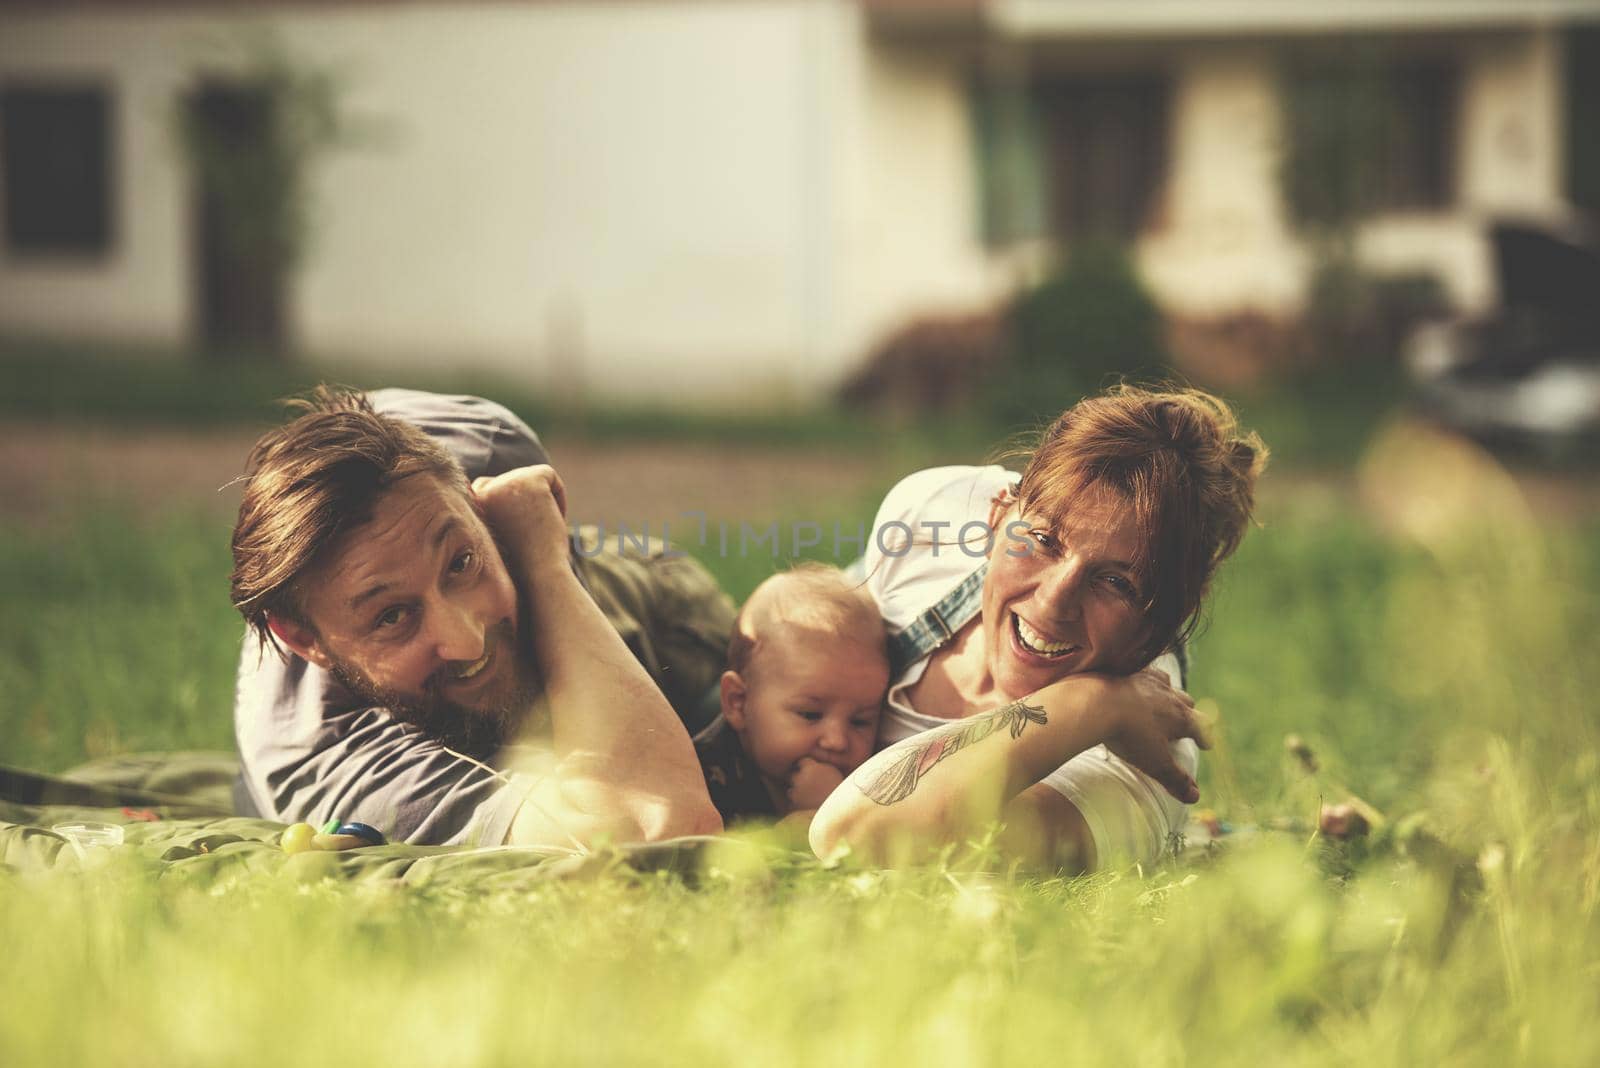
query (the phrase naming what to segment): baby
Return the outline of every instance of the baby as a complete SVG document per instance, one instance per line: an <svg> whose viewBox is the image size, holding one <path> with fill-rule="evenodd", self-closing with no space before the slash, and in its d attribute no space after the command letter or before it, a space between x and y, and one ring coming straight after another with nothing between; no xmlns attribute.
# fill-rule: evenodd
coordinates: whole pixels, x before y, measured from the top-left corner
<svg viewBox="0 0 1600 1068"><path fill-rule="evenodd" d="M804 820L873 751L881 706L889 681L885 631L873 600L837 570L812 563L769 577L752 593L735 622L726 669L720 680L721 714L694 739L711 798L727 824L749 817L782 817L798 812Z"/></svg>

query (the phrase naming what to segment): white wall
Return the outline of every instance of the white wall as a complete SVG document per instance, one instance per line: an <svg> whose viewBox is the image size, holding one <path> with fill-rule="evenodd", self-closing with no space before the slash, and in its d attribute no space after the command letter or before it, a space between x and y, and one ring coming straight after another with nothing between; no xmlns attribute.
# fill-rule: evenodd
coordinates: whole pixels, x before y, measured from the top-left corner
<svg viewBox="0 0 1600 1068"><path fill-rule="evenodd" d="M823 256L807 243L826 240L812 206L829 182L817 164L806 68L816 6L799 0L659 4L639 3L281 8L271 22L292 54L345 76L349 111L377 120L389 133L377 147L341 152L318 173L315 242L293 302L292 333L307 352L420 364L455 357L515 375L643 396L670 389L724 396L805 385L819 366L815 266ZM261 22L145 11L128 16L97 9L58 16L5 16L0 33L0 76L81 70L112 82L126 125L117 149L122 230L110 261L90 266L0 262L0 328L175 340L189 334L191 291L185 180L161 129L175 88L226 40Z"/></svg>
<svg viewBox="0 0 1600 1068"><path fill-rule="evenodd" d="M115 20L76 20L4 15L0 17L0 78L103 84L110 90L112 135L112 246L105 258L15 258L0 244L0 327L15 332L113 338L155 342L176 340L186 334L189 310L188 204L173 152L166 105L178 81L163 35L98 29L93 23Z"/></svg>
<svg viewBox="0 0 1600 1068"><path fill-rule="evenodd" d="M1488 220L1501 215L1559 219L1567 208L1563 199L1564 152L1561 53L1554 31L1541 29L1478 41L1464 48L1458 132L1458 204L1449 212L1396 215L1373 221L1361 234L1360 251L1365 262L1382 269L1429 268L1438 273L1458 306L1479 312L1495 300L1492 262L1483 227Z"/></svg>
<svg viewBox="0 0 1600 1068"><path fill-rule="evenodd" d="M844 348L860 353L917 316L959 313L988 306L1004 291L1009 280L983 244L980 227L978 179L967 91L968 68L959 60L930 51L875 46L863 54L856 111L836 136L837 170L845 187L845 222L837 255Z"/></svg>
<svg viewBox="0 0 1600 1068"><path fill-rule="evenodd" d="M973 59L923 44L878 44L869 49L860 98L864 112L839 144L860 144L859 156L845 172L857 208L838 256L854 343L862 349L913 315L982 306L1030 274L1035 248L984 249L979 240L966 93ZM1160 302L1172 313L1203 318L1250 309L1284 317L1302 309L1313 261L1291 227L1277 177L1284 133L1279 98L1282 47L1270 43L1203 39L1137 51L1140 64L1165 63L1172 77L1169 171L1152 227L1136 244L1138 265ZM1459 308L1480 311L1494 299L1484 221L1503 213L1549 215L1561 211L1561 58L1552 31L1511 31L1461 38L1456 46L1461 66L1456 203L1445 210L1381 215L1360 229L1357 252L1376 271L1433 271ZM1114 50L1103 56L1081 41L1053 61L1116 70Z"/></svg>
<svg viewBox="0 0 1600 1068"><path fill-rule="evenodd" d="M1271 47L1201 43L1183 49L1176 62L1170 182L1166 194L1166 222L1139 241L1139 263L1165 308L1201 317L1246 308L1279 314L1294 312L1302 305L1312 263L1289 229L1276 177L1282 132L1277 97L1278 61ZM1551 30L1533 30L1465 40L1458 49L1461 66L1455 204L1444 210L1386 214L1361 227L1357 253L1372 269L1384 271L1428 270L1440 277L1452 300L1464 310L1482 311L1495 299L1484 221L1501 214L1555 216L1561 212L1563 160L1560 51Z"/></svg>
<svg viewBox="0 0 1600 1068"><path fill-rule="evenodd" d="M1288 226L1277 180L1282 132L1274 54L1270 48L1201 43L1177 56L1170 109L1169 174L1159 223L1138 244L1138 260L1147 281L1164 307L1180 314L1203 316L1247 307L1279 315L1299 306L1306 268L1305 257Z"/></svg>
<svg viewBox="0 0 1600 1068"><path fill-rule="evenodd" d="M636 397L709 400L806 395L832 383L875 342L914 316L979 308L1013 285L1028 258L982 247L967 95L971 57L873 39L851 0L723 0L418 5L277 8L273 24L292 53L344 76L348 110L387 131L377 145L341 152L318 173L315 242L292 301L291 331L306 352L395 364L462 360L539 385ZM0 77L91 76L114 86L117 124L116 243L100 264L0 259L0 331L177 342L192 334L189 194L165 125L176 91L260 20L98 7L58 15L0 14ZM1173 48L1172 169L1159 226L1139 243L1139 261L1164 305L1183 314L1295 310L1309 265L1286 225L1277 190L1277 67L1273 48L1209 40ZM1362 232L1361 253L1379 268L1434 268L1464 306L1489 299L1489 270L1478 221L1493 211L1547 212L1560 204L1560 55L1548 31L1481 37L1464 47L1459 209L1377 220Z"/></svg>
<svg viewBox="0 0 1600 1068"><path fill-rule="evenodd" d="M602 392L649 395L665 390L741 392L802 379L808 354L805 291L806 200L814 194L801 139L801 13L794 4L645 4L493 6L462 15L426 7L327 21L314 44L324 55L359 54L352 105L395 116L400 135L387 151L346 154L326 171L323 241L305 277L300 323L308 348L410 360L455 353L535 378L577 379Z"/></svg>

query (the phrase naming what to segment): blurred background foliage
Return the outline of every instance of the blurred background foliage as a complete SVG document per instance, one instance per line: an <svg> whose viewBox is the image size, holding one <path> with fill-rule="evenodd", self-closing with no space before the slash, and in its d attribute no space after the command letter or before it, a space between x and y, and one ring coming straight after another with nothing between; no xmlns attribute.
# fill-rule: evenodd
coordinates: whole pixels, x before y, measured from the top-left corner
<svg viewBox="0 0 1600 1068"><path fill-rule="evenodd" d="M351 122L341 106L340 80L332 70L316 67L289 55L280 42L267 38L251 45L232 91L196 85L178 98L170 115L178 148L198 184L214 192L222 239L230 244L232 255L260 262L270 272L291 272L303 263L315 230L311 188L312 173L322 156L352 142Z"/></svg>
<svg viewBox="0 0 1600 1068"><path fill-rule="evenodd" d="M1022 293L1007 309L1007 353L999 369L982 387L982 406L997 424L1047 422L1061 411L1054 399L1093 393L1113 381L1157 381L1173 375L1165 347L1162 315L1124 248L1109 242L1087 242L1074 246L1061 268L1036 286Z"/></svg>

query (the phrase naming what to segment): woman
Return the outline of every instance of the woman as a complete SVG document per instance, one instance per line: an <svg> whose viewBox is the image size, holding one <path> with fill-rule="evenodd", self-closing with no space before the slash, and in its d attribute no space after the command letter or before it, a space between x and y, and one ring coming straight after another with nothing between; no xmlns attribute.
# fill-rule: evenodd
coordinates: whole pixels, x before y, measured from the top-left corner
<svg viewBox="0 0 1600 1068"><path fill-rule="evenodd" d="M811 845L824 857L847 845L859 857L884 863L953 841L1001 819L1003 849L1038 863L1081 870L1160 856L1183 823L1183 805L1197 800L1195 744L1206 745L1175 654L1194 627L1211 575L1238 544L1251 515L1255 482L1267 453L1256 435L1242 435L1225 403L1198 390L1153 391L1121 387L1070 408L1047 429L1020 478L997 466L936 468L909 476L889 493L879 511L866 561L867 584L892 632L892 679L879 738L888 747L855 771L821 808L811 828Z"/></svg>

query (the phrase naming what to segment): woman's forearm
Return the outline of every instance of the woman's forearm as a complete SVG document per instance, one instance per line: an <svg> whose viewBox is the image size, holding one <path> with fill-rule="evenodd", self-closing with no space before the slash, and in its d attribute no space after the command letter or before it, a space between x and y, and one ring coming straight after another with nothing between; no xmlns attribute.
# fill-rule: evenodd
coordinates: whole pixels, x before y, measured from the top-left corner
<svg viewBox="0 0 1600 1068"><path fill-rule="evenodd" d="M1066 761L1103 740L1104 729L1094 711L1095 678L1082 676L1063 680L1016 702L912 736L881 752L854 771L820 808L811 828L811 843L819 856L833 855L843 844L868 861L893 862L958 839L963 833L983 829L1002 817L1008 803Z"/></svg>

